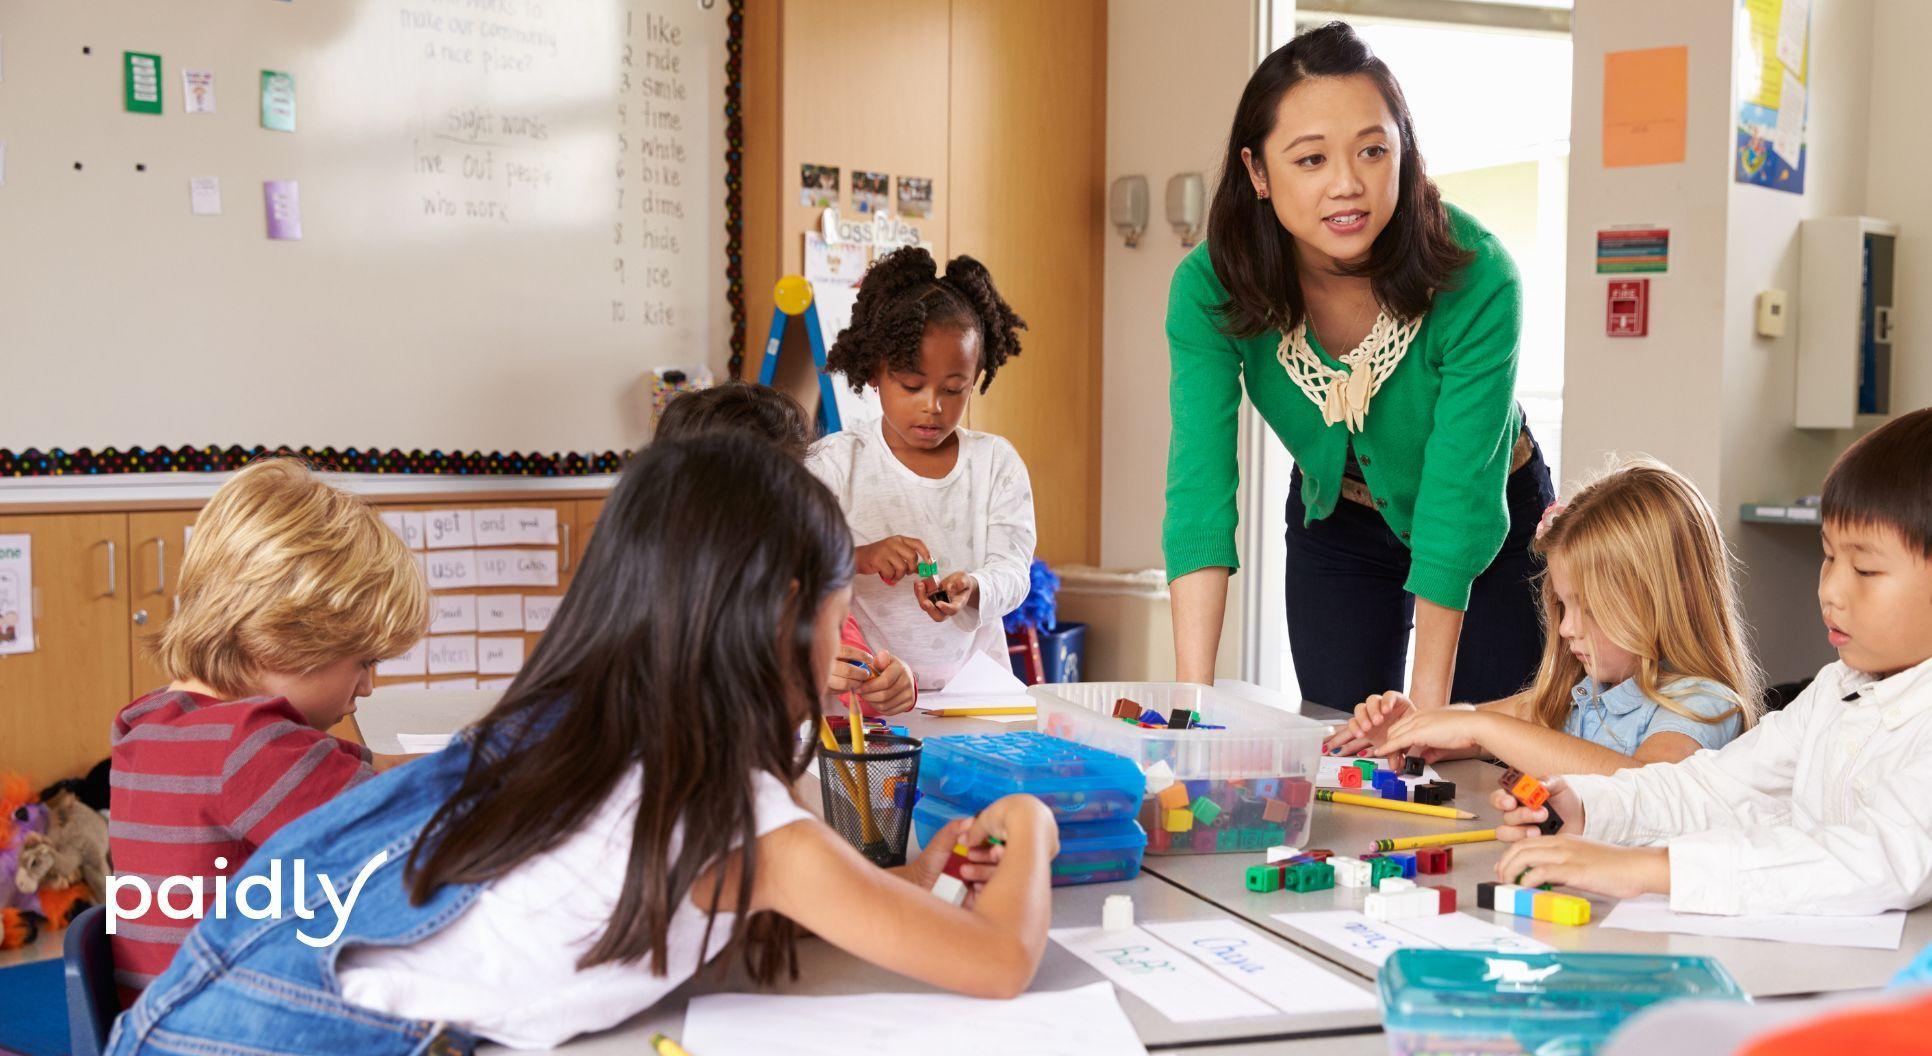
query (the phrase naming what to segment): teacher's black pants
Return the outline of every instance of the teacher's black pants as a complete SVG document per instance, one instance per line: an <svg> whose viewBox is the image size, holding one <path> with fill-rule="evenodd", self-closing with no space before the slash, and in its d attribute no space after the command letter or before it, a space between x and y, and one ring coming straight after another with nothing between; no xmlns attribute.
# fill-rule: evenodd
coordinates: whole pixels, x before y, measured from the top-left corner
<svg viewBox="0 0 1932 1056"><path fill-rule="evenodd" d="M1295 673L1303 699L1349 711L1370 695L1405 688L1405 661L1414 615L1414 597L1403 589L1410 569L1410 552L1375 509L1342 498L1329 517L1305 526L1299 468L1292 475L1286 513L1286 614ZM1461 632L1451 698L1453 702L1484 702L1517 693L1534 677L1544 643L1535 578L1542 564L1529 550L1540 515L1555 497L1540 446L1535 447L1531 459L1507 478L1505 495L1511 523L1502 547L1492 564L1474 581Z"/></svg>

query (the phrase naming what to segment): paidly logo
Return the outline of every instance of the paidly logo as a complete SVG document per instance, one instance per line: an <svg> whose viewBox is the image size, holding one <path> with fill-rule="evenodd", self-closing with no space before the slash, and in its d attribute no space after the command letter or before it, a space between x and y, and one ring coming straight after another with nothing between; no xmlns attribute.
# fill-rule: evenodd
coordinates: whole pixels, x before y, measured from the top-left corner
<svg viewBox="0 0 1932 1056"><path fill-rule="evenodd" d="M205 898L207 876L167 876L152 886L140 875L111 875L107 877L106 934L115 935L120 921L135 921L157 908L168 919L200 921L209 915ZM214 876L213 918L226 920L231 907L235 913L252 920L280 919L284 910L284 861L272 858L266 871L243 877L230 892L228 875ZM320 938L298 929L296 937L310 947L324 948L333 944L343 931L366 880L389 858L385 849L368 861L342 894L329 874L319 872L312 875L334 917L333 928ZM313 920L319 915L311 903L305 860L293 859L291 872L293 913L298 919ZM131 907L123 903L122 891L132 892L136 899ZM226 869L227 858L215 858L216 869ZM251 903L251 893L262 897ZM173 896L186 894L185 901Z"/></svg>

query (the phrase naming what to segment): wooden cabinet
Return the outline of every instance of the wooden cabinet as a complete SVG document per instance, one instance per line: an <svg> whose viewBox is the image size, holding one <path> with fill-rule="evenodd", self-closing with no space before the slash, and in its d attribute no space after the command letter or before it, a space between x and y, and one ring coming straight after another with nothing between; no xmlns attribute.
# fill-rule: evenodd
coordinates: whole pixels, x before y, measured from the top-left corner
<svg viewBox="0 0 1932 1056"><path fill-rule="evenodd" d="M193 511L139 512L128 516L129 551L128 616L131 637L130 688L135 695L166 685L171 679L154 658L151 647L159 639L178 607L177 594L180 571L191 527L197 514Z"/></svg>
<svg viewBox="0 0 1932 1056"><path fill-rule="evenodd" d="M107 754L113 716L130 700L129 557L128 516L119 513L0 516L0 534L31 535L35 648L31 653L0 656L0 771L22 772L35 787L84 773Z"/></svg>
<svg viewBox="0 0 1932 1056"><path fill-rule="evenodd" d="M0 534L31 535L36 647L33 653L0 656L0 772L22 772L36 788L63 778L80 776L108 754L113 716L134 697L170 681L149 650L174 615L183 557L200 502L182 502L177 509L4 514L0 509ZM455 494L444 501L377 503L379 510L477 510L543 507L556 511L558 584L554 586L478 587L445 593L561 596L575 575L604 502L598 498L517 497L508 489L482 501ZM539 635L520 630L480 633L486 637L522 636L527 659ZM331 733L358 740L353 724L344 722ZM378 683L425 681L420 677L378 679ZM428 679L472 677L453 673Z"/></svg>

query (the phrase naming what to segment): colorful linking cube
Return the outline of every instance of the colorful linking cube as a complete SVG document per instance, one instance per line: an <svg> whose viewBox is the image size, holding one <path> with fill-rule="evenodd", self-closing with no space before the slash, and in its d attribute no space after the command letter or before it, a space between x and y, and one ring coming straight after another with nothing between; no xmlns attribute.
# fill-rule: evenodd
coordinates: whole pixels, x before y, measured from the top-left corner
<svg viewBox="0 0 1932 1056"><path fill-rule="evenodd" d="M1356 767L1342 767L1338 773L1338 782L1343 789L1361 789L1363 785L1363 775Z"/></svg>
<svg viewBox="0 0 1932 1056"><path fill-rule="evenodd" d="M1416 784L1411 791L1413 801L1420 804L1439 805L1448 805L1453 803L1457 789L1453 782L1439 781Z"/></svg>
<svg viewBox="0 0 1932 1056"><path fill-rule="evenodd" d="M1365 897L1363 912L1369 919L1387 921L1454 913L1457 905L1454 888L1417 886L1413 881L1395 877L1390 877L1380 882L1378 889Z"/></svg>
<svg viewBox="0 0 1932 1056"><path fill-rule="evenodd" d="M1334 888L1336 881L1335 869L1325 861L1313 859L1305 855L1300 859L1248 867L1245 876L1247 890L1259 893L1268 893L1279 890L1285 890L1303 893Z"/></svg>
<svg viewBox="0 0 1932 1056"><path fill-rule="evenodd" d="M1547 818L1537 826L1544 835L1553 835L1560 829L1563 823L1561 818L1554 809L1546 806L1551 793L1540 781L1515 769L1507 769L1498 782L1500 787L1518 801L1522 806L1533 809L1541 807L1547 808Z"/></svg>
<svg viewBox="0 0 1932 1056"><path fill-rule="evenodd" d="M1451 849L1447 847L1418 848L1414 853L1418 874L1447 874L1452 868L1453 861Z"/></svg>
<svg viewBox="0 0 1932 1056"><path fill-rule="evenodd" d="M1590 903L1582 897L1493 882L1478 884L1477 897L1479 907L1501 913L1522 916L1570 926L1584 925L1590 922Z"/></svg>

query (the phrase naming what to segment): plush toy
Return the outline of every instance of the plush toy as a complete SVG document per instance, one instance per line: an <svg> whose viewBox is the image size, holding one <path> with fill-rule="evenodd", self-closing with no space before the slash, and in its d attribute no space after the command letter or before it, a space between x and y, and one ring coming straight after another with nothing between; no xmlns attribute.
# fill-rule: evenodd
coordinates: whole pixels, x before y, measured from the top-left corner
<svg viewBox="0 0 1932 1056"><path fill-rule="evenodd" d="M63 927L83 910L104 900L107 863L107 825L102 815L79 800L70 788L56 786L45 793L46 802L39 802L20 775L0 775L0 950L34 942L42 925Z"/></svg>
<svg viewBox="0 0 1932 1056"><path fill-rule="evenodd" d="M81 802L72 791L64 788L53 793L46 803L48 818L46 833L29 833L22 841L15 881L20 891L30 895L44 890L83 886L85 896L97 904L105 900L105 877L108 865L108 828L104 816ZM47 913L43 913L51 920L61 919L53 913Z"/></svg>

